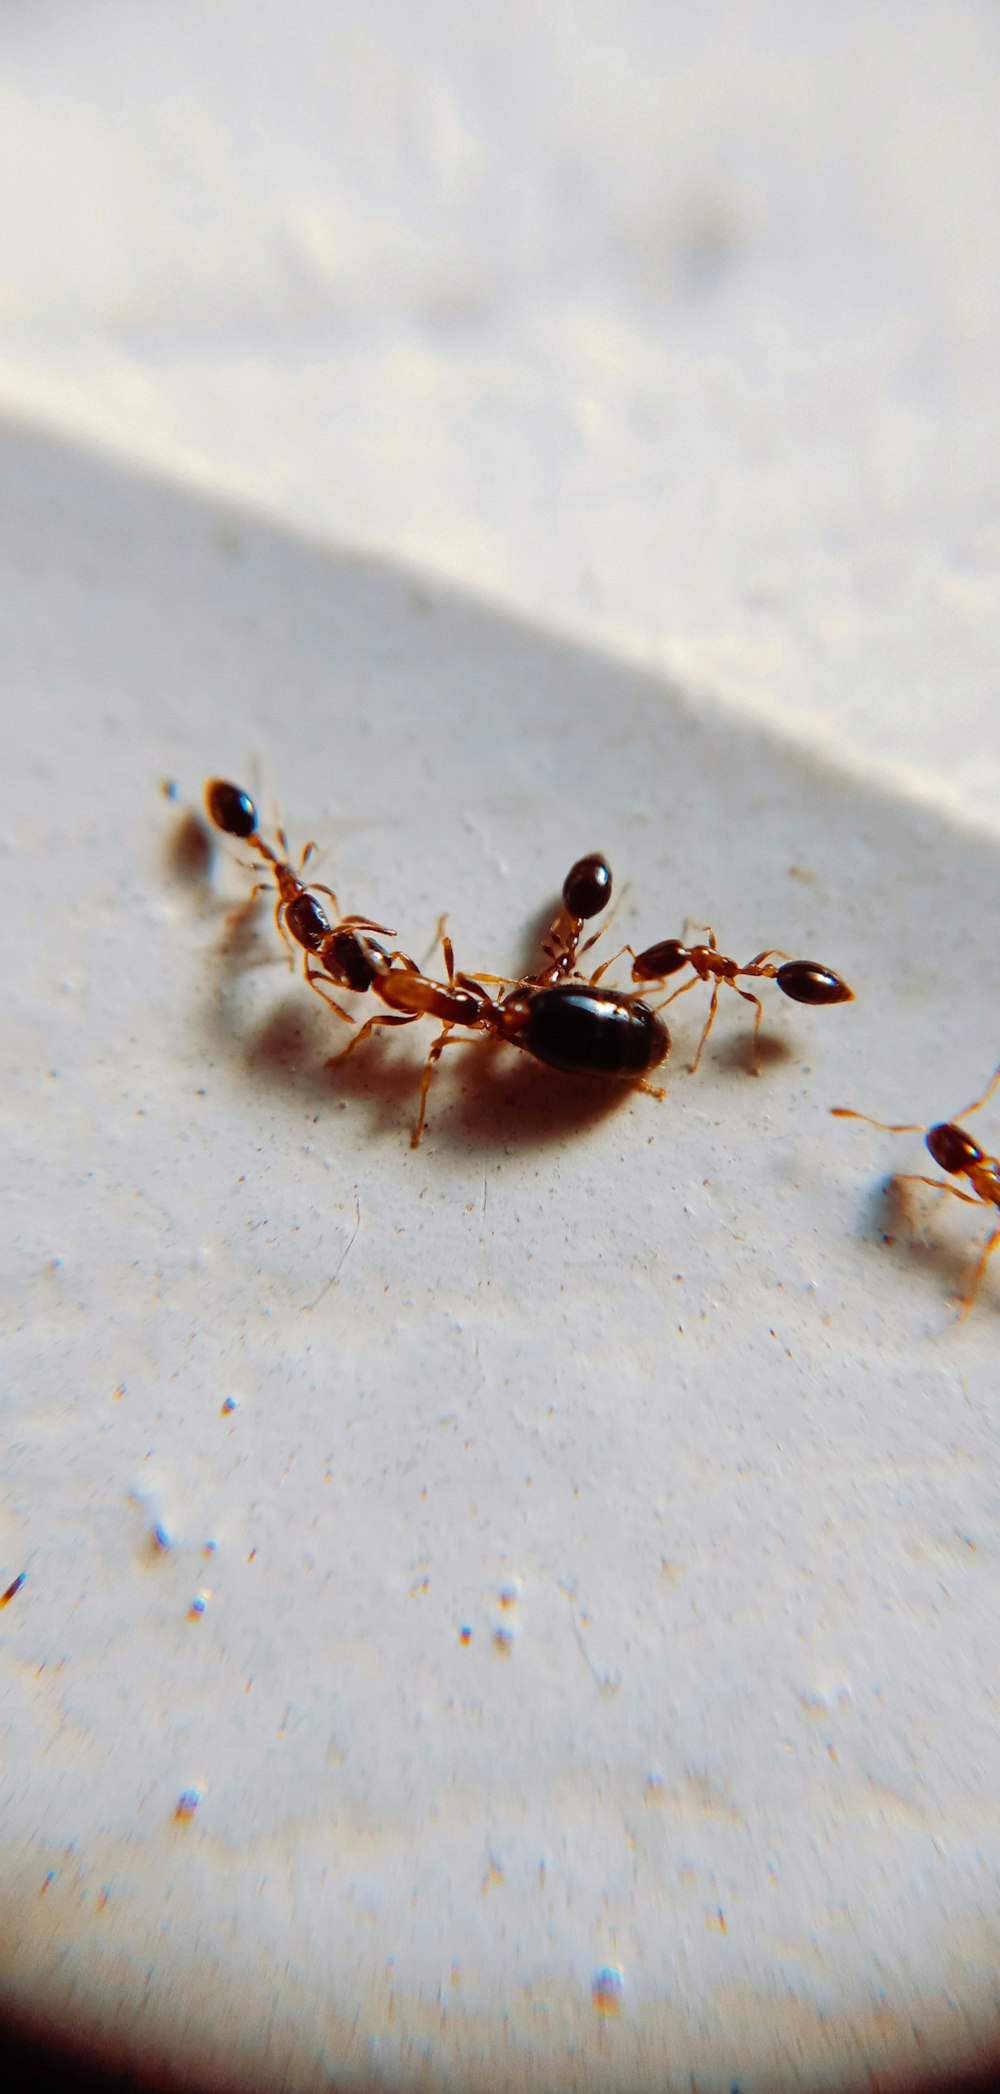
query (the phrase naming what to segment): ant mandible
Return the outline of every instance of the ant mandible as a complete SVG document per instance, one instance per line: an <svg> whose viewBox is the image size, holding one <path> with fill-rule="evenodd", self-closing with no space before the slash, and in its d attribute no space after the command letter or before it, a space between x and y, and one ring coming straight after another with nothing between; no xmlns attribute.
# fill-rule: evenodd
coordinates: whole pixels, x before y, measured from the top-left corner
<svg viewBox="0 0 1000 2094"><path fill-rule="evenodd" d="M738 987L738 979L757 978L772 979L787 997L800 1003L817 1006L853 1001L853 991L834 971L817 962L792 959L777 948L766 949L742 966L719 951L714 930L705 926L708 943L688 946L675 938L659 942L636 955L630 945L621 949L633 953L632 980L645 983L662 981L689 965L693 975L664 1001L668 1004L700 982L713 981L708 1015L690 1073L695 1074L716 1015L721 985L725 984L756 1007L752 1048L752 1070L758 1074L758 1036L764 1008L756 995Z"/></svg>
<svg viewBox="0 0 1000 2094"><path fill-rule="evenodd" d="M300 876L316 846L310 841L303 847L298 875L287 861L288 844L283 829L277 831L278 844L286 855L283 859L261 835L257 807L248 793L237 785L218 779L208 781L205 788L206 809L214 825L225 833L250 843L264 862L261 868L272 874L277 892L275 919L279 932L302 950L305 978L328 1006L349 1024L355 1021L328 992L327 983L364 994L373 985L376 973L375 954L386 960L390 957L372 934L394 935L388 928L355 914L331 924L316 895L319 891L329 896L339 919L339 905L333 890L320 881L306 885ZM267 883L260 882L251 891L251 900Z"/></svg>
<svg viewBox="0 0 1000 2094"><path fill-rule="evenodd" d="M974 1142L957 1122L979 1110L989 1101L1000 1083L1000 1068L998 1064L983 1095L958 1114L956 1121L923 1126L912 1123L884 1123L852 1109L832 1108L832 1116L858 1119L887 1132L923 1132L926 1146L935 1162L949 1175L966 1178L973 1189L971 1195L941 1180L922 1174L902 1173L900 1182L914 1182L928 1185L973 1206L984 1204L1000 1210L1000 1161ZM958 1320L963 1321L973 1306L990 1257L1000 1241L1000 1224L1000 1220L992 1229L979 1258L971 1284L958 1313Z"/></svg>

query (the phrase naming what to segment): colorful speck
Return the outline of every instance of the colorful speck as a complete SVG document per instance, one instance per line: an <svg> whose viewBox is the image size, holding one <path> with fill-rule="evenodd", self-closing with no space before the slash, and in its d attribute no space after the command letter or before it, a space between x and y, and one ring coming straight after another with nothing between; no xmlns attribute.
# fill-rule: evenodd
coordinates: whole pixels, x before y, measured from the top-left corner
<svg viewBox="0 0 1000 2094"><path fill-rule="evenodd" d="M459 1628L459 1640L461 1644L466 1645L470 1644L472 1639L473 1631L471 1625L464 1625Z"/></svg>
<svg viewBox="0 0 1000 2094"><path fill-rule="evenodd" d="M238 1408L239 1398L231 1394L226 1396L221 1405L221 1412L223 1415L230 1414Z"/></svg>
<svg viewBox="0 0 1000 2094"><path fill-rule="evenodd" d="M188 1610L188 1618L192 1620L199 1620L206 1611L209 1596L208 1592L198 1592L191 1601Z"/></svg>
<svg viewBox="0 0 1000 2094"><path fill-rule="evenodd" d="M592 2003L597 2011L606 2016L616 2016L620 2010L624 1989L624 1975L621 1967L608 1965L598 1970L593 1979L591 1990Z"/></svg>
<svg viewBox="0 0 1000 2094"><path fill-rule="evenodd" d="M50 1869L46 1874L41 1885L39 1895L44 1895L50 1886L56 1879L56 1870Z"/></svg>
<svg viewBox="0 0 1000 2094"><path fill-rule="evenodd" d="M17 1575L0 1597L0 1607L6 1607L16 1595L25 1582L27 1573L23 1572Z"/></svg>
<svg viewBox="0 0 1000 2094"><path fill-rule="evenodd" d="M202 1798L202 1793L198 1788L192 1787L181 1792L176 1805L174 1814L176 1821L187 1822L193 1818Z"/></svg>

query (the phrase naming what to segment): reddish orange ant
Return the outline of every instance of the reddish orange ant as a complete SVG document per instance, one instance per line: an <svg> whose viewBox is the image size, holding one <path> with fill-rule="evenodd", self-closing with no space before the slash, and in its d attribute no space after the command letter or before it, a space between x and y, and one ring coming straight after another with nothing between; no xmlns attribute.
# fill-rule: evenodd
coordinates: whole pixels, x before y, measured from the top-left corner
<svg viewBox="0 0 1000 2094"><path fill-rule="evenodd" d="M663 981L687 965L693 969L691 978L665 1000L668 1004L700 982L713 981L708 1015L690 1073L695 1074L715 1019L721 985L725 984L756 1007L753 1036L752 1067L757 1074L757 1044L763 1010L759 997L737 986L738 977L773 979L786 996L800 1003L819 1006L853 1000L853 992L839 976L826 966L810 961L792 959L776 948L765 949L742 967L719 951L714 931L706 926L708 943L689 946L674 938L659 942L636 955L630 945L621 950L633 953L632 981L647 983Z"/></svg>
<svg viewBox="0 0 1000 2094"><path fill-rule="evenodd" d="M883 1123L853 1109L832 1108L833 1116L859 1119L884 1131L897 1132L922 1132L925 1136L925 1145L940 1168L950 1175L966 1178L973 1189L971 1195L946 1182L921 1174L902 1174L900 1182L914 1182L928 1185L973 1206L984 1204L1000 1210L1000 1159L992 1156L973 1141L957 1122L982 1108L991 1098L1000 1082L1000 1070L997 1066L984 1093L958 1115L956 1121L923 1126L912 1123ZM958 1313L958 1320L964 1320L973 1306L989 1260L1000 1239L999 1221L992 1229L979 1258L971 1285Z"/></svg>
<svg viewBox="0 0 1000 2094"><path fill-rule="evenodd" d="M307 842L301 855L299 873L269 845L260 832L258 813L252 798L240 787L221 780L209 780L204 791L208 815L218 829L253 845L273 878L277 891L274 920L286 941L290 936L303 952L305 978L327 1004L348 1024L355 1021L328 992L328 983L362 993L372 987L376 975L375 954L386 960L389 956L371 933L394 934L386 927L354 914L332 924L315 896L318 891L330 896L339 919L339 906L333 890L320 881L306 885L300 876L316 846ZM276 832L281 850L287 854L288 846L283 829ZM265 883L257 883L251 897L261 891Z"/></svg>

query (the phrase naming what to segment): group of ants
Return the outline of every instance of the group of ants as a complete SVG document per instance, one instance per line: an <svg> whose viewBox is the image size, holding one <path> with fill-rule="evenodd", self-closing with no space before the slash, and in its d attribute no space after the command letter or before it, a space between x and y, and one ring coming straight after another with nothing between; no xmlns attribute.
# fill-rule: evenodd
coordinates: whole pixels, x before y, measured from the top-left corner
<svg viewBox="0 0 1000 2094"><path fill-rule="evenodd" d="M253 887L251 900L274 880L276 925L288 944L302 953L305 978L331 1009L349 1025L355 1021L331 992L335 989L375 995L388 1010L367 1018L343 1052L350 1055L378 1028L408 1025L428 1015L442 1026L426 1057L411 1147L419 1146L425 1123L429 1085L443 1050L475 1033L508 1043L559 1072L625 1082L660 1099L666 1094L646 1079L666 1059L671 1040L660 1011L699 982L711 983L710 1005L691 1072L698 1068L724 983L755 1007L753 1046L754 1068L762 1009L760 998L739 981L769 980L798 1004L820 1006L852 1001L854 992L831 968L768 948L742 966L719 951L714 932L706 927L706 944L666 939L637 952L627 944L587 976L578 965L602 932L584 938L585 927L611 902L612 869L599 853L577 859L563 883L563 904L542 941L544 963L537 973L518 978L456 972L451 938L439 927L447 980L431 977L410 955L381 943L396 933L361 915L341 917L335 893L323 883L302 878L316 844L306 843L296 872L289 861L287 839L279 827L276 848L261 834L256 803L242 787L216 778L205 787L205 807L214 826L257 853L255 869L267 876ZM986 1105L1000 1083L999 1065L982 1095L949 1123L885 1123L848 1108L832 1108L835 1117L855 1118L888 1132L923 1132L930 1155L947 1175L966 1179L971 1191L919 1174L905 1174L908 1182L930 1185L973 1206L984 1204L1000 1214L1000 1159L989 1155L957 1122ZM689 968L690 976L655 1006L639 992L607 986L602 978L625 953L631 957L632 982L648 992ZM969 1314L1000 1233L1000 1217L985 1243L958 1316ZM333 919L317 897L322 893L332 906Z"/></svg>

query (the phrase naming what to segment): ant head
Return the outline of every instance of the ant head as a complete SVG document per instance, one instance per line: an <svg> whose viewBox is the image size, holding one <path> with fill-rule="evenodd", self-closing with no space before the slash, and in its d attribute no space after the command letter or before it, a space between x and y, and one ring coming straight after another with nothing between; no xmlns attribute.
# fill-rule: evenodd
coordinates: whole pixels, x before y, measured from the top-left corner
<svg viewBox="0 0 1000 2094"><path fill-rule="evenodd" d="M295 895L284 911L285 925L292 936L307 952L318 953L325 938L330 934L330 924L321 906L310 891L303 889Z"/></svg>
<svg viewBox="0 0 1000 2094"><path fill-rule="evenodd" d="M789 961L780 966L775 977L778 986L788 997L803 1004L817 1006L854 1000L852 991L836 973L822 965L811 961Z"/></svg>
<svg viewBox="0 0 1000 2094"><path fill-rule="evenodd" d="M670 938L646 949L635 957L632 970L632 979L652 981L663 979L678 971L688 963L688 950L681 941Z"/></svg>
<svg viewBox="0 0 1000 2094"><path fill-rule="evenodd" d="M927 1130L925 1141L929 1152L942 1169L951 1174L963 1174L982 1159L983 1151L960 1126L950 1123L938 1123Z"/></svg>
<svg viewBox="0 0 1000 2094"><path fill-rule="evenodd" d="M563 900L568 914L579 919L588 919L600 912L610 900L612 888L612 871L606 860L599 854L590 854L578 860L567 875L563 887Z"/></svg>
<svg viewBox="0 0 1000 2094"><path fill-rule="evenodd" d="M241 788L231 783L217 779L208 781L205 788L205 803L208 814L214 825L227 834L246 840L257 835L258 815L253 799Z"/></svg>

